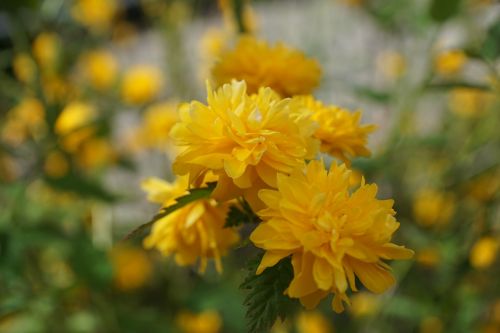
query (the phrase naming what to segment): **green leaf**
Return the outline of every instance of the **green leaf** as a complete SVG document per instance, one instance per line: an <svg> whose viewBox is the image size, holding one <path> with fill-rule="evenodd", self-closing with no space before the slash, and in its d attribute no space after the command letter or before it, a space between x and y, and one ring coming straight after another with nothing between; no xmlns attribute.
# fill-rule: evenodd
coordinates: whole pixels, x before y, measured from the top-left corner
<svg viewBox="0 0 500 333"><path fill-rule="evenodd" d="M47 184L56 189L66 191L73 192L83 197L91 198L95 198L107 202L112 202L116 201L117 197L116 195L111 193L104 188L100 183L92 179L86 178L80 175L74 173L70 173L60 178L56 178L44 177Z"/></svg>
<svg viewBox="0 0 500 333"><path fill-rule="evenodd" d="M228 214L226 218L226 222L224 226L226 228L231 227L235 227L243 224L256 223L261 221L259 217L254 213L247 201L243 199L244 200L239 200L238 204L231 205Z"/></svg>
<svg viewBox="0 0 500 333"><path fill-rule="evenodd" d="M495 59L500 56L500 19L489 29L485 40L481 48L480 53L487 59L491 60Z"/></svg>
<svg viewBox="0 0 500 333"><path fill-rule="evenodd" d="M240 288L249 292L243 304L247 307L246 316L249 333L261 333L268 332L278 318L284 320L286 316L296 311L299 307L298 300L290 298L284 294L293 278L293 270L290 257L283 259L274 266L266 269L260 275L256 275L256 270L263 256L262 253L248 263L248 274Z"/></svg>
<svg viewBox="0 0 500 333"><path fill-rule="evenodd" d="M461 4L461 0L433 0L430 7L430 14L431 18L437 22L443 22L454 16L459 12Z"/></svg>
<svg viewBox="0 0 500 333"><path fill-rule="evenodd" d="M154 216L152 220L138 227L125 236L122 240L128 240L148 229L158 220L194 201L205 198L208 198L213 191L217 182L207 183L207 187L200 188L190 189L188 194L185 195L176 199L176 203L170 206L162 208L159 213Z"/></svg>

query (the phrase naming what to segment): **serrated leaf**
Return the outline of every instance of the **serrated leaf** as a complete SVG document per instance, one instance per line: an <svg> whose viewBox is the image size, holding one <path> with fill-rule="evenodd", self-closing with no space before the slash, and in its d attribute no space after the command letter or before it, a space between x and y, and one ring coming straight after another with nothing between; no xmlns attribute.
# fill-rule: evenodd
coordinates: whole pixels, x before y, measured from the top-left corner
<svg viewBox="0 0 500 333"><path fill-rule="evenodd" d="M200 188L190 189L188 194L185 195L176 199L176 203L170 206L162 208L159 213L154 216L152 220L138 227L125 236L122 240L128 240L148 229L153 226L154 223L160 219L194 201L205 198L208 198L213 191L216 185L216 181L212 183L208 183L206 187Z"/></svg>
<svg viewBox="0 0 500 333"><path fill-rule="evenodd" d="M262 254L248 263L248 274L244 281L240 286L240 289L247 290L248 294L245 299L244 304L247 308L246 315L248 328L248 332L253 333L264 333L269 331L274 324L278 317L282 320L293 311L298 308L298 300L287 297L284 292L288 287L293 278L293 269L290 258L284 258L274 266L266 269L260 275L256 275L256 270L262 258Z"/></svg>
<svg viewBox="0 0 500 333"><path fill-rule="evenodd" d="M228 214L226 218L226 222L223 228L234 227L244 224L252 223L256 223L260 222L260 218L254 213L247 201L241 199L238 204L235 204L230 206Z"/></svg>

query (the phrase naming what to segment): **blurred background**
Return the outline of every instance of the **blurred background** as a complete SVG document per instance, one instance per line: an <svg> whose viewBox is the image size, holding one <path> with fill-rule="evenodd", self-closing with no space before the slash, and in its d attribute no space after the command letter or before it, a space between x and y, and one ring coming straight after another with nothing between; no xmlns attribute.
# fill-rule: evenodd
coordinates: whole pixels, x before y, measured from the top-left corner
<svg viewBox="0 0 500 333"><path fill-rule="evenodd" d="M381 198L394 198L401 226L396 241L416 251L414 260L393 265L398 284L383 296L362 292L352 296L352 306L343 314L333 314L327 301L314 312L304 312L275 325L273 332L321 333L330 332L464 332L500 333L500 270L497 258L500 245L500 2L492 0L262 0L258 1L196 0L0 0L0 332L177 332L196 333L245 332L244 292L238 288L245 274L243 263L252 251L243 245L224 258L224 274L218 275L212 267L202 276L193 268L178 268L172 260L142 249L142 235L126 242L121 240L133 229L150 220L159 207L148 203L139 183L150 175L172 180L171 163L176 152L167 134L177 118L177 106L180 102L205 99L205 81L222 51L234 44L241 29L273 43L280 41L320 61L324 76L314 95L327 103L363 111L363 122L378 126L369 141L373 156L353 161L353 169L379 185ZM235 5L243 7L241 17L236 16Z"/></svg>

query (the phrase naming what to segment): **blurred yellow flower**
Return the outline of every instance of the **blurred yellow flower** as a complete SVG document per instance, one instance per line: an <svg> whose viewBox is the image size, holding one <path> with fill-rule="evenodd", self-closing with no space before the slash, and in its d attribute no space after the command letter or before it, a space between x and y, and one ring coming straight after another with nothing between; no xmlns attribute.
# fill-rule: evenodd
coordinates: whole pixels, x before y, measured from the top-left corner
<svg viewBox="0 0 500 333"><path fill-rule="evenodd" d="M96 112L93 106L84 102L76 101L68 104L62 111L56 121L55 126L55 132L59 135L66 135L89 124L89 123L93 121L96 115Z"/></svg>
<svg viewBox="0 0 500 333"><path fill-rule="evenodd" d="M439 250L435 248L429 247L421 250L417 251L416 256L416 261L420 264L427 267L435 267L440 262L441 258L441 256Z"/></svg>
<svg viewBox="0 0 500 333"><path fill-rule="evenodd" d="M155 248L165 256L173 255L177 264L183 266L195 264L199 260L199 272L205 272L208 258L214 258L216 270L222 272L221 256L225 255L229 248L239 241L239 234L231 228L224 228L225 220L229 207L229 203L218 203L212 199L202 199L193 202L169 214L155 222L149 236L144 239L144 248ZM180 178L177 184L170 184L156 179L147 181L144 185L144 189L149 192L149 198L156 202L161 202L164 207L171 205L179 192L180 183L187 185L186 178ZM186 193L186 186L182 194Z"/></svg>
<svg viewBox="0 0 500 333"><path fill-rule="evenodd" d="M451 111L457 115L463 117L474 117L483 115L491 109L498 102L498 98L492 93L474 88L455 88L449 93L448 100L448 104Z"/></svg>
<svg viewBox="0 0 500 333"><path fill-rule="evenodd" d="M32 49L34 57L40 66L42 70L49 72L53 71L58 59L60 46L61 42L59 37L57 34L50 32L43 32L36 37L33 42Z"/></svg>
<svg viewBox="0 0 500 333"><path fill-rule="evenodd" d="M283 97L288 97L296 95L311 93L313 89L319 85L321 74L320 66L316 60L308 58L301 52L288 48L283 42L272 46L251 36L242 36L239 40L235 48L222 53L219 60L212 69L212 75L216 84L220 86L234 79L246 81L249 93L256 93L260 87L270 87Z"/></svg>
<svg viewBox="0 0 500 333"><path fill-rule="evenodd" d="M376 129L374 125L360 125L361 112L354 112L332 105L326 106L320 101L316 100L311 96L297 96L292 99L293 108L300 113L305 109L312 112L312 119L317 122L318 128L313 135L321 141L320 150L340 159L345 163L349 163L352 158L362 156L369 156L370 152L367 147L367 136Z"/></svg>
<svg viewBox="0 0 500 333"><path fill-rule="evenodd" d="M217 333L221 331L222 325L222 320L220 316L216 311L211 310L207 310L200 313L195 314L188 312L182 312L177 315L176 321L178 326L183 333Z"/></svg>
<svg viewBox="0 0 500 333"><path fill-rule="evenodd" d="M304 160L313 158L316 154L318 143L312 136L316 126L306 112L296 117L290 110L289 99L282 100L269 88L259 90L258 94L251 96L247 95L245 82L231 82L214 91L207 85L208 105L195 101L180 110L181 121L172 128L171 135L177 145L187 148L174 160L173 171L179 175L190 174L190 184L195 184L207 171L212 171L220 177L213 196L224 201L243 195L254 208L260 203L257 197L258 190L264 187L276 187L276 173L290 173L293 169L303 166Z"/></svg>
<svg viewBox="0 0 500 333"><path fill-rule="evenodd" d="M368 316L372 315L377 312L380 306L380 299L375 295L371 294L367 292L362 292L353 295L351 299L351 306L349 309L353 316L358 317Z"/></svg>
<svg viewBox="0 0 500 333"><path fill-rule="evenodd" d="M413 204L413 211L416 221L423 226L445 225L449 222L455 211L455 198L451 193L438 191L431 189L422 189L416 195Z"/></svg>
<svg viewBox="0 0 500 333"><path fill-rule="evenodd" d="M114 56L110 52L103 50L95 50L87 53L83 56L82 64L84 75L91 85L93 87L98 90L105 90L110 88L115 82L117 76L118 66Z"/></svg>
<svg viewBox="0 0 500 333"><path fill-rule="evenodd" d="M150 106L145 110L142 123L135 134L135 144L141 147L164 149L167 147L167 144L170 140L169 133L174 124L178 121L178 112L177 114L178 103L172 102L161 102Z"/></svg>
<svg viewBox="0 0 500 333"><path fill-rule="evenodd" d="M98 32L106 31L110 27L118 9L116 0L76 0L72 8L71 13L74 19L78 22L86 26L92 30Z"/></svg>
<svg viewBox="0 0 500 333"><path fill-rule="evenodd" d="M387 50L378 55L376 64L379 72L389 79L397 79L404 75L407 69L407 63L406 59L403 54L397 51Z"/></svg>
<svg viewBox="0 0 500 333"><path fill-rule="evenodd" d="M206 30L202 36L199 43L200 65L199 77L203 82L210 77L210 71L213 65L217 58L221 55L223 51L226 47L230 38L230 33L222 29L212 28Z"/></svg>
<svg viewBox="0 0 500 333"><path fill-rule="evenodd" d="M434 67L437 73L443 75L451 75L456 74L461 71L467 61L467 57L465 53L461 50L450 50L439 53L434 60Z"/></svg>
<svg viewBox="0 0 500 333"><path fill-rule="evenodd" d="M331 307L337 312L344 311L343 302L350 303L346 293L349 286L352 291L356 291L355 276L369 290L376 293L382 293L393 285L395 281L385 260L394 259L410 259L414 251L391 243L392 234L399 228L399 223L394 219L395 212L392 208L393 200L376 200L377 188L375 184L367 185L363 183L353 192L349 186L350 171L343 165L333 164L327 172L322 161L311 161L303 172L297 169L289 176L278 174L277 190L260 190L259 195L268 208L257 212L263 220L250 236L250 240L258 247L267 250L257 270L257 274L274 265L281 259L291 255L294 272L294 277L286 292L290 298L298 298L307 309L313 308L331 292L335 295Z"/></svg>
<svg viewBox="0 0 500 333"><path fill-rule="evenodd" d="M80 147L83 142L92 137L95 131L94 127L91 125L96 116L96 111L93 106L85 102L77 101L68 104L62 111L56 120L54 128L57 135L61 136L61 143L65 150L71 152L75 152Z"/></svg>
<svg viewBox="0 0 500 333"><path fill-rule="evenodd" d="M467 194L471 197L480 202L487 202L495 198L499 191L500 187L500 171L494 171L496 172L487 173L478 177L467 184Z"/></svg>
<svg viewBox="0 0 500 333"><path fill-rule="evenodd" d="M114 283L117 288L123 291L130 291L142 287L148 281L152 274L153 270L151 261L142 249L129 246L120 245L113 247L110 253L110 256L113 268Z"/></svg>
<svg viewBox="0 0 500 333"><path fill-rule="evenodd" d="M12 64L15 77L20 81L24 83L28 83L32 82L35 78L37 69L36 70L36 65L32 58L28 54L24 53L19 53L21 54L16 54L13 60L13 64Z"/></svg>
<svg viewBox="0 0 500 333"><path fill-rule="evenodd" d="M301 312L297 319L297 327L298 333L334 333L333 327L329 321L319 312Z"/></svg>
<svg viewBox="0 0 500 333"><path fill-rule="evenodd" d="M121 90L122 97L125 102L130 104L137 105L143 104L149 102L158 96L162 87L163 79L160 70L155 67L147 65L136 65L125 72L122 83Z"/></svg>
<svg viewBox="0 0 500 333"><path fill-rule="evenodd" d="M13 145L18 145L25 141L30 135L36 137L44 133L46 129L45 119L44 121L45 113L45 109L42 103L38 99L31 97L24 97L20 103L8 112L5 123L2 129L1 134L2 139Z"/></svg>
<svg viewBox="0 0 500 333"><path fill-rule="evenodd" d="M444 329L444 327L443 323L441 319L435 316L429 316L424 318L421 322L420 327L420 333L442 333Z"/></svg>
<svg viewBox="0 0 500 333"><path fill-rule="evenodd" d="M54 103L61 104L65 103L69 100L77 98L79 92L78 87L74 86L71 82L64 78L60 77L56 75L48 75L41 78L42 89L45 97L49 103Z"/></svg>
<svg viewBox="0 0 500 333"><path fill-rule="evenodd" d="M104 138L90 138L85 140L79 148L77 159L80 165L84 168L88 169L101 167L108 164L112 163L116 158L116 153L114 149L108 139Z"/></svg>
<svg viewBox="0 0 500 333"><path fill-rule="evenodd" d="M473 246L470 253L470 262L473 267L478 269L482 269L490 267L495 261L497 256L500 244L499 240L493 237L487 236L488 237L483 237L476 242Z"/></svg>
<svg viewBox="0 0 500 333"><path fill-rule="evenodd" d="M58 151L51 151L47 156L45 160L44 166L44 170L46 174L50 177L55 178L60 178L67 174L69 168L69 164L66 158L62 152Z"/></svg>

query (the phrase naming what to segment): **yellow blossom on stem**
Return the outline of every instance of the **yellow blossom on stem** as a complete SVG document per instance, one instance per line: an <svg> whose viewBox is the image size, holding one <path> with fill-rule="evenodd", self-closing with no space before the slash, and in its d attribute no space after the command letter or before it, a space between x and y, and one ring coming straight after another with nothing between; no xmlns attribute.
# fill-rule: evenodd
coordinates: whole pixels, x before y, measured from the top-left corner
<svg viewBox="0 0 500 333"><path fill-rule="evenodd" d="M35 78L36 74L36 65L34 61L28 54L24 53L20 53L15 56L12 64L14 73L16 78L20 81L24 83L28 83L32 82Z"/></svg>
<svg viewBox="0 0 500 333"><path fill-rule="evenodd" d="M456 74L461 71L467 60L467 56L465 54L462 50L449 50L440 53L436 56L435 60L434 65L436 72L442 75L451 75Z"/></svg>
<svg viewBox="0 0 500 333"><path fill-rule="evenodd" d="M486 268L490 266L495 262L500 246L499 240L493 237L483 237L476 242L473 246L470 253L470 262L473 267L480 269Z"/></svg>
<svg viewBox="0 0 500 333"><path fill-rule="evenodd" d="M114 283L117 288L123 291L130 291L142 287L148 280L152 274L152 265L150 260L143 249L120 245L113 248L111 251L110 255L114 273Z"/></svg>
<svg viewBox="0 0 500 333"><path fill-rule="evenodd" d="M177 112L178 104L174 102L164 102L152 105L145 110L143 117L143 122L141 126L135 134L135 143L141 147L152 147L162 149L166 147L166 145L170 140L169 133L174 124L178 121L178 114Z"/></svg>
<svg viewBox="0 0 500 333"><path fill-rule="evenodd" d="M301 312L297 319L297 328L299 333L333 333L333 328L330 322L319 312Z"/></svg>
<svg viewBox="0 0 500 333"><path fill-rule="evenodd" d="M98 32L106 31L111 25L112 21L116 14L118 6L116 0L76 0L72 8L71 13L74 19L78 22L86 26L92 30Z"/></svg>
<svg viewBox="0 0 500 333"><path fill-rule="evenodd" d="M377 188L375 184L366 185L363 181L357 191L350 190L349 181L350 171L343 165L333 164L327 172L322 161L311 161L304 170L296 170L289 176L278 174L277 190L260 190L259 195L267 207L257 213L263 220L250 236L251 241L266 252L257 270L258 275L284 258L291 255L294 277L286 292L290 298L299 298L302 304L309 309L313 308L331 292L335 295L332 302L332 308L337 312L343 311L343 302L350 303L346 293L349 287L353 291L357 291L355 277L369 290L376 293L383 293L396 282L384 260L411 258L414 252L402 246L391 243L392 234L399 228L399 224L394 217L393 200L376 200Z"/></svg>
<svg viewBox="0 0 500 333"><path fill-rule="evenodd" d="M367 292L361 292L352 296L351 303L350 312L356 317L370 316L377 312L381 304L380 299L375 295L371 294Z"/></svg>
<svg viewBox="0 0 500 333"><path fill-rule="evenodd" d="M22 143L30 136L37 136L44 133L46 129L46 125L44 120L45 114L45 110L43 104L38 99L31 97L26 97L16 106L8 112L4 126L1 132L1 137L7 142L13 145L17 145Z"/></svg>
<svg viewBox="0 0 500 333"><path fill-rule="evenodd" d="M229 203L218 203L213 199L200 199L188 204L161 218L153 226L150 234L144 241L144 247L149 248L155 248L165 256L173 255L177 264L182 266L193 265L199 260L199 272L204 272L206 268L208 259L213 258L217 272L222 272L221 256L225 255L229 248L239 240L238 232L230 228L224 228L225 221L229 208ZM175 199L187 193L187 179L182 177L176 183L172 184L156 179L146 181L143 186L149 193L149 198L153 201L162 203L164 208L175 203Z"/></svg>
<svg viewBox="0 0 500 333"><path fill-rule="evenodd" d="M190 184L196 184L208 171L212 171L219 177L217 186L213 194L217 199L230 199L243 195L254 208L260 204L257 195L258 190L264 187L276 187L276 173L289 174L293 169L304 166L304 160L313 158L316 154L318 143L312 136L316 126L307 112L298 116L290 111L290 99L280 99L270 88L260 89L257 95L248 96L245 82L233 82L214 91L207 85L208 101L207 105L195 101L180 110L180 122L173 127L171 134L177 145L186 148L174 161L173 168L174 172L179 175L190 174Z"/></svg>
<svg viewBox="0 0 500 333"><path fill-rule="evenodd" d="M435 226L444 225L449 222L455 211L455 201L454 197L451 193L443 192L431 189L423 189L417 193L413 203L413 211L416 221L423 226Z"/></svg>
<svg viewBox="0 0 500 333"><path fill-rule="evenodd" d="M158 96L162 87L162 76L160 70L155 67L147 65L138 65L125 72L121 88L122 99L128 104L137 105L143 104L149 102Z"/></svg>
<svg viewBox="0 0 500 333"><path fill-rule="evenodd" d="M183 333L217 333L221 331L222 325L222 320L220 316L216 311L211 310L207 310L200 313L195 314L188 312L182 312L177 316L176 320L177 324Z"/></svg>
<svg viewBox="0 0 500 333"><path fill-rule="evenodd" d="M218 61L212 69L212 76L216 84L220 86L233 80L244 80L247 84L249 93L256 93L260 87L270 87L283 97L288 97L303 94L309 94L318 86L321 75L321 70L317 61L306 57L303 53L289 48L281 42L273 46L250 36L243 36L239 40L235 48L222 53Z"/></svg>
<svg viewBox="0 0 500 333"><path fill-rule="evenodd" d="M61 42L59 37L57 34L50 32L42 32L34 39L32 47L33 54L35 59L43 70L46 71L51 72L56 64L59 54L59 50Z"/></svg>
<svg viewBox="0 0 500 333"><path fill-rule="evenodd" d="M332 105L326 106L320 101L316 100L311 96L297 96L292 99L292 103L297 111L301 113L303 109L309 110L312 114L312 118L319 124L314 136L321 141L321 145L320 150L340 159L345 163L349 163L352 158L360 156L370 156L370 152L367 147L367 136L376 129L374 125L360 125L361 112L354 112Z"/></svg>
<svg viewBox="0 0 500 333"><path fill-rule="evenodd" d="M466 118L471 118L481 116L487 113L495 104L499 102L498 96L493 93L475 88L456 88L451 90L448 96L448 106L451 111L458 116Z"/></svg>
<svg viewBox="0 0 500 333"><path fill-rule="evenodd" d="M61 137L61 143L64 149L70 152L75 152L85 140L89 139L94 134L95 130L91 124L96 116L96 111L94 107L86 102L79 101L75 101L68 104L62 111L56 121L54 128L56 134Z"/></svg>
<svg viewBox="0 0 500 333"><path fill-rule="evenodd" d="M117 77L118 67L116 60L110 52L102 50L95 50L89 52L83 56L82 64L84 75L91 85L93 87L98 90L105 90L110 88L114 83Z"/></svg>

